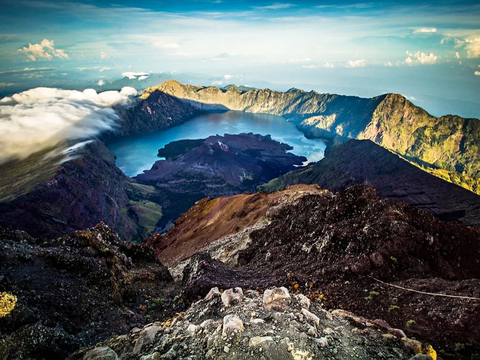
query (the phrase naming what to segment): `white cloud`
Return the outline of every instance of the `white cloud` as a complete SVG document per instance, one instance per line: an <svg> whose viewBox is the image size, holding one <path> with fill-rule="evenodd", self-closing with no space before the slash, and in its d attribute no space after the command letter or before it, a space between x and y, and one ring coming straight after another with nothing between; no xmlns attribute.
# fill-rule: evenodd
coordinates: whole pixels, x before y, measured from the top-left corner
<svg viewBox="0 0 480 360"><path fill-rule="evenodd" d="M472 39L466 39L465 42L465 48L467 51L467 57L470 58L480 58L480 38L474 38Z"/></svg>
<svg viewBox="0 0 480 360"><path fill-rule="evenodd" d="M322 64L314 64L304 65L301 67L307 69L324 68L334 68L334 64L333 64L329 62L326 62Z"/></svg>
<svg viewBox="0 0 480 360"><path fill-rule="evenodd" d="M126 77L131 80L136 79L140 77L148 77L149 75L148 73L140 72L125 72L121 74L123 75L121 76Z"/></svg>
<svg viewBox="0 0 480 360"><path fill-rule="evenodd" d="M359 60L352 61L354 60L349 60L346 65L347 68L363 67L367 64L366 63L364 59L359 59Z"/></svg>
<svg viewBox="0 0 480 360"><path fill-rule="evenodd" d="M99 69L99 72L108 71L112 69L109 67L103 67Z"/></svg>
<svg viewBox="0 0 480 360"><path fill-rule="evenodd" d="M146 79L150 76L146 75L143 75L137 78L139 79L137 80L141 81Z"/></svg>
<svg viewBox="0 0 480 360"><path fill-rule="evenodd" d="M437 56L432 53L428 55L425 53L418 51L414 54L410 52L408 50L406 51L407 57L404 62L408 65L428 65L435 64L438 58Z"/></svg>
<svg viewBox="0 0 480 360"><path fill-rule="evenodd" d="M21 73L35 72L48 71L55 70L55 68L51 67L30 68L26 67L28 68L19 69L15 69L6 71L0 71L0 74Z"/></svg>
<svg viewBox="0 0 480 360"><path fill-rule="evenodd" d="M476 71L475 70L474 75L479 76L480 76L480 71Z"/></svg>
<svg viewBox="0 0 480 360"><path fill-rule="evenodd" d="M109 91L98 93L92 89L87 89L83 91L65 90L40 87L0 99L0 163L16 158L24 158L33 153L53 146L64 140L75 140L84 139L96 135L100 132L114 127L118 116L111 106L129 102L129 96L137 94L135 89L126 87L119 91Z"/></svg>
<svg viewBox="0 0 480 360"><path fill-rule="evenodd" d="M105 59L109 58L109 55L106 53L102 51L101 53L100 51L100 59Z"/></svg>
<svg viewBox="0 0 480 360"><path fill-rule="evenodd" d="M456 52L455 55L457 59L460 59L460 55L459 52Z"/></svg>
<svg viewBox="0 0 480 360"><path fill-rule="evenodd" d="M417 29L413 32L416 33L433 33L437 32L437 29L435 28L419 28L421 29Z"/></svg>
<svg viewBox="0 0 480 360"><path fill-rule="evenodd" d="M18 51L25 54L30 61L45 60L51 60L55 57L62 59L69 59L68 53L67 55L64 50L60 49L55 49L53 40L43 39L40 44L29 44L28 48L24 46L22 49L18 49Z"/></svg>
<svg viewBox="0 0 480 360"><path fill-rule="evenodd" d="M101 86L105 85L104 84L104 82L102 79L98 81L98 85Z"/></svg>

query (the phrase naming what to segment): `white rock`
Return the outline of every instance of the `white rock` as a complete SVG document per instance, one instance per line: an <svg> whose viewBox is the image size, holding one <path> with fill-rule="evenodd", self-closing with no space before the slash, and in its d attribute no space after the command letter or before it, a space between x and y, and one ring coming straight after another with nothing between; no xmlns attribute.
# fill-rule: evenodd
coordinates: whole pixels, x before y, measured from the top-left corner
<svg viewBox="0 0 480 360"><path fill-rule="evenodd" d="M192 324L190 324L187 329L187 333L188 333L192 336L194 335L198 327L196 325Z"/></svg>
<svg viewBox="0 0 480 360"><path fill-rule="evenodd" d="M318 343L323 347L327 347L329 345L327 337L322 337L318 339Z"/></svg>
<svg viewBox="0 0 480 360"><path fill-rule="evenodd" d="M268 341L273 341L273 338L270 336L266 336L264 337L252 337L249 341L249 346L252 347L256 348L257 347L263 343L267 342Z"/></svg>
<svg viewBox="0 0 480 360"><path fill-rule="evenodd" d="M307 332L307 336L308 335L313 337L316 336L316 331L315 327L311 326L309 326L309 328Z"/></svg>
<svg viewBox="0 0 480 360"><path fill-rule="evenodd" d="M304 308L308 310L310 307L310 301L307 297L302 294L298 294L297 296L296 294L297 301L298 301L302 308Z"/></svg>
<svg viewBox="0 0 480 360"><path fill-rule="evenodd" d="M250 322L253 324L262 324L266 322L262 319L258 318L254 319Z"/></svg>
<svg viewBox="0 0 480 360"><path fill-rule="evenodd" d="M221 296L221 294L218 288L219 287L213 287L205 297L204 299L208 301L212 300L213 298L217 296Z"/></svg>
<svg viewBox="0 0 480 360"><path fill-rule="evenodd" d="M154 352L154 353L147 355L142 356L140 359L141 360L157 360L161 359L161 355L162 356L159 352Z"/></svg>
<svg viewBox="0 0 480 360"><path fill-rule="evenodd" d="M225 353L229 353L230 349L228 346L224 346L224 351Z"/></svg>
<svg viewBox="0 0 480 360"><path fill-rule="evenodd" d="M302 309L301 312L305 317L306 321L314 325L318 328L320 324L320 319L314 314L305 309Z"/></svg>
<svg viewBox="0 0 480 360"><path fill-rule="evenodd" d="M244 328L242 320L237 316L235 315L226 315L223 320L223 327L222 336L231 336L238 335L244 331Z"/></svg>
<svg viewBox="0 0 480 360"><path fill-rule="evenodd" d="M228 307L232 305L234 303L238 303L242 302L243 297L243 293L242 289L237 287L238 288L233 289L229 289L225 290L221 296L222 301L224 305L224 306Z"/></svg>
<svg viewBox="0 0 480 360"><path fill-rule="evenodd" d="M284 311L291 301L290 295L288 291L284 286L279 288L269 289L264 292L263 299L263 303L265 308L269 310L272 309L279 311Z"/></svg>

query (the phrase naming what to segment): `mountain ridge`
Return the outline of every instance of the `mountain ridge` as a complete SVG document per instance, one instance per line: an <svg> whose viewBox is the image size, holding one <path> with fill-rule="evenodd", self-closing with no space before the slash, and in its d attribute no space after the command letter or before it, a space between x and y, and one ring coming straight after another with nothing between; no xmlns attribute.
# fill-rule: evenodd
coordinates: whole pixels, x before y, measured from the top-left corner
<svg viewBox="0 0 480 360"><path fill-rule="evenodd" d="M220 89L214 86L201 86L185 85L173 80L169 80L157 86L145 89L141 97L146 99L157 91L163 92L182 99L189 104L203 110L226 109L249 112L267 113L282 116L289 121L293 121L299 129L308 137L324 138L334 145L345 141L350 138L369 139L394 152L434 175L461 186L473 192L480 193L480 120L449 115L436 118L398 94L385 94L370 99L351 96L324 94L299 90L279 92L268 89L241 91Z"/></svg>

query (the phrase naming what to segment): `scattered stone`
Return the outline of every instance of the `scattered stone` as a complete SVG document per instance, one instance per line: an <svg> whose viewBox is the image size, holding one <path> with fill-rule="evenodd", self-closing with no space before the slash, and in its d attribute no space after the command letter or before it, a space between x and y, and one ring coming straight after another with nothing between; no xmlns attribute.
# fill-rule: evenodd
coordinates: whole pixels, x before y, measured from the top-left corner
<svg viewBox="0 0 480 360"><path fill-rule="evenodd" d="M409 359L412 360L432 360L434 359L430 356L426 354L418 354Z"/></svg>
<svg viewBox="0 0 480 360"><path fill-rule="evenodd" d="M317 340L317 341L321 347L328 347L329 345L328 338L326 337L322 337Z"/></svg>
<svg viewBox="0 0 480 360"><path fill-rule="evenodd" d="M244 328L242 320L237 316L235 315L226 315L223 319L223 329L222 336L234 336L244 332Z"/></svg>
<svg viewBox="0 0 480 360"><path fill-rule="evenodd" d="M290 295L288 291L285 287L276 288L265 290L263 297L263 301L264 307L268 310L272 309L279 311L284 311L291 302Z"/></svg>
<svg viewBox="0 0 480 360"><path fill-rule="evenodd" d="M229 289L225 290L221 296L222 301L224 305L224 306L229 307L234 303L239 303L242 301L243 297L243 292L241 288L238 287L234 289Z"/></svg>
<svg viewBox="0 0 480 360"><path fill-rule="evenodd" d="M335 331L333 329L329 328L324 328L323 330L323 334L327 335L331 335L335 333Z"/></svg>
<svg viewBox="0 0 480 360"><path fill-rule="evenodd" d="M252 337L249 342L249 346L255 348L264 343L268 341L274 341L272 337L270 336L266 336L262 337Z"/></svg>
<svg viewBox="0 0 480 360"><path fill-rule="evenodd" d="M197 330L198 327L196 325L192 324L190 324L187 329L187 333L188 333L193 336Z"/></svg>
<svg viewBox="0 0 480 360"><path fill-rule="evenodd" d="M301 313L304 315L307 322L311 323L317 327L315 328L319 328L320 324L320 319L314 314L305 309L302 309Z"/></svg>
<svg viewBox="0 0 480 360"><path fill-rule="evenodd" d="M220 296L222 295L218 288L219 287L215 287L211 289L205 297L204 299L208 301L212 300L215 297Z"/></svg>
<svg viewBox="0 0 480 360"><path fill-rule="evenodd" d="M310 306L310 301L306 296L302 294L297 294L299 295L296 295L297 300L301 306L301 307L306 309L309 310Z"/></svg>
<svg viewBox="0 0 480 360"><path fill-rule="evenodd" d="M140 360L157 360L161 359L161 354L159 352L155 352L149 355L145 355L140 358Z"/></svg>
<svg viewBox="0 0 480 360"><path fill-rule="evenodd" d="M307 335L312 336L312 337L316 336L316 330L313 326L309 326L307 333Z"/></svg>
<svg viewBox="0 0 480 360"><path fill-rule="evenodd" d="M161 326L150 326L145 328L141 331L140 335L135 344L133 351L134 354L140 354L143 347L144 346L152 343L153 342L158 331L161 330Z"/></svg>
<svg viewBox="0 0 480 360"><path fill-rule="evenodd" d="M114 351L108 346L103 346L101 347L95 348L91 350L86 353L83 359L86 360L118 360L118 356L115 351Z"/></svg>
<svg viewBox="0 0 480 360"><path fill-rule="evenodd" d="M401 339L401 338L405 338L407 337L403 330L395 328L392 328L388 329L388 332L393 335Z"/></svg>
<svg viewBox="0 0 480 360"><path fill-rule="evenodd" d="M254 319L250 322L253 324L262 324L266 322L262 319L258 318L256 319Z"/></svg>

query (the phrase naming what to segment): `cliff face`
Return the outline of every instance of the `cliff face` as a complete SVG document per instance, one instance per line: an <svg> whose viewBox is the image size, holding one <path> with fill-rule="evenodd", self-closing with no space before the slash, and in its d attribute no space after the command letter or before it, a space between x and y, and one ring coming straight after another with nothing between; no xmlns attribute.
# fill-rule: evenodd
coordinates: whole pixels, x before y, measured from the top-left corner
<svg viewBox="0 0 480 360"><path fill-rule="evenodd" d="M318 137L338 143L350 138L369 139L390 150L394 151L425 170L437 176L474 192L480 193L480 121L476 119L467 119L450 115L437 118L430 115L424 110L414 105L402 96L395 94L388 94L369 99L347 96L324 94L293 89L283 93L267 89L242 91L232 88L226 90L217 88L186 85L170 80L156 87L146 89L141 96L147 99L159 90L179 98L200 109L219 108L250 112L267 113L282 116L288 120L296 122L298 128L308 137Z"/></svg>
<svg viewBox="0 0 480 360"><path fill-rule="evenodd" d="M451 183L440 179L423 171L399 157L393 153L368 140L351 140L334 149L322 160L306 169L291 172L260 187L264 190L274 191L293 184L317 184L332 191L341 191L354 184L368 184L376 189L379 195L383 197L403 201L412 205L428 210L438 217L444 220L455 220L467 225L480 226L480 196Z"/></svg>
<svg viewBox="0 0 480 360"><path fill-rule="evenodd" d="M27 161L2 165L5 177L12 179L14 175L23 179L33 178L38 180L18 190L14 198L8 197L10 186L5 186L2 193L4 201L0 202L0 225L26 231L33 236L56 236L93 226L98 222L103 221L117 230L123 238L130 240L140 240L155 228L155 224L161 216L161 207L148 200L150 195L154 192L153 188L136 183L122 173L115 165L114 155L100 141L95 141L76 151L71 160L59 164L61 157L46 160L42 154L37 155ZM46 168L28 167L32 164L45 164Z"/></svg>
<svg viewBox="0 0 480 360"><path fill-rule="evenodd" d="M207 87L185 85L173 80L169 80L155 87L148 88L142 93L142 98L148 99L160 91L182 99L188 100L187 103L200 109L226 109L256 113L266 113L285 117L288 120L296 122L301 130L312 136L318 135L315 131L310 134L308 129L321 122L324 137L344 136L351 137L357 136L369 122L373 111L384 96L371 99L365 99L357 97L326 94L320 94L313 91L307 92L295 89L284 92L279 92L268 89L258 90L240 91L232 87L225 90L213 86ZM302 123L307 118L308 122Z"/></svg>

